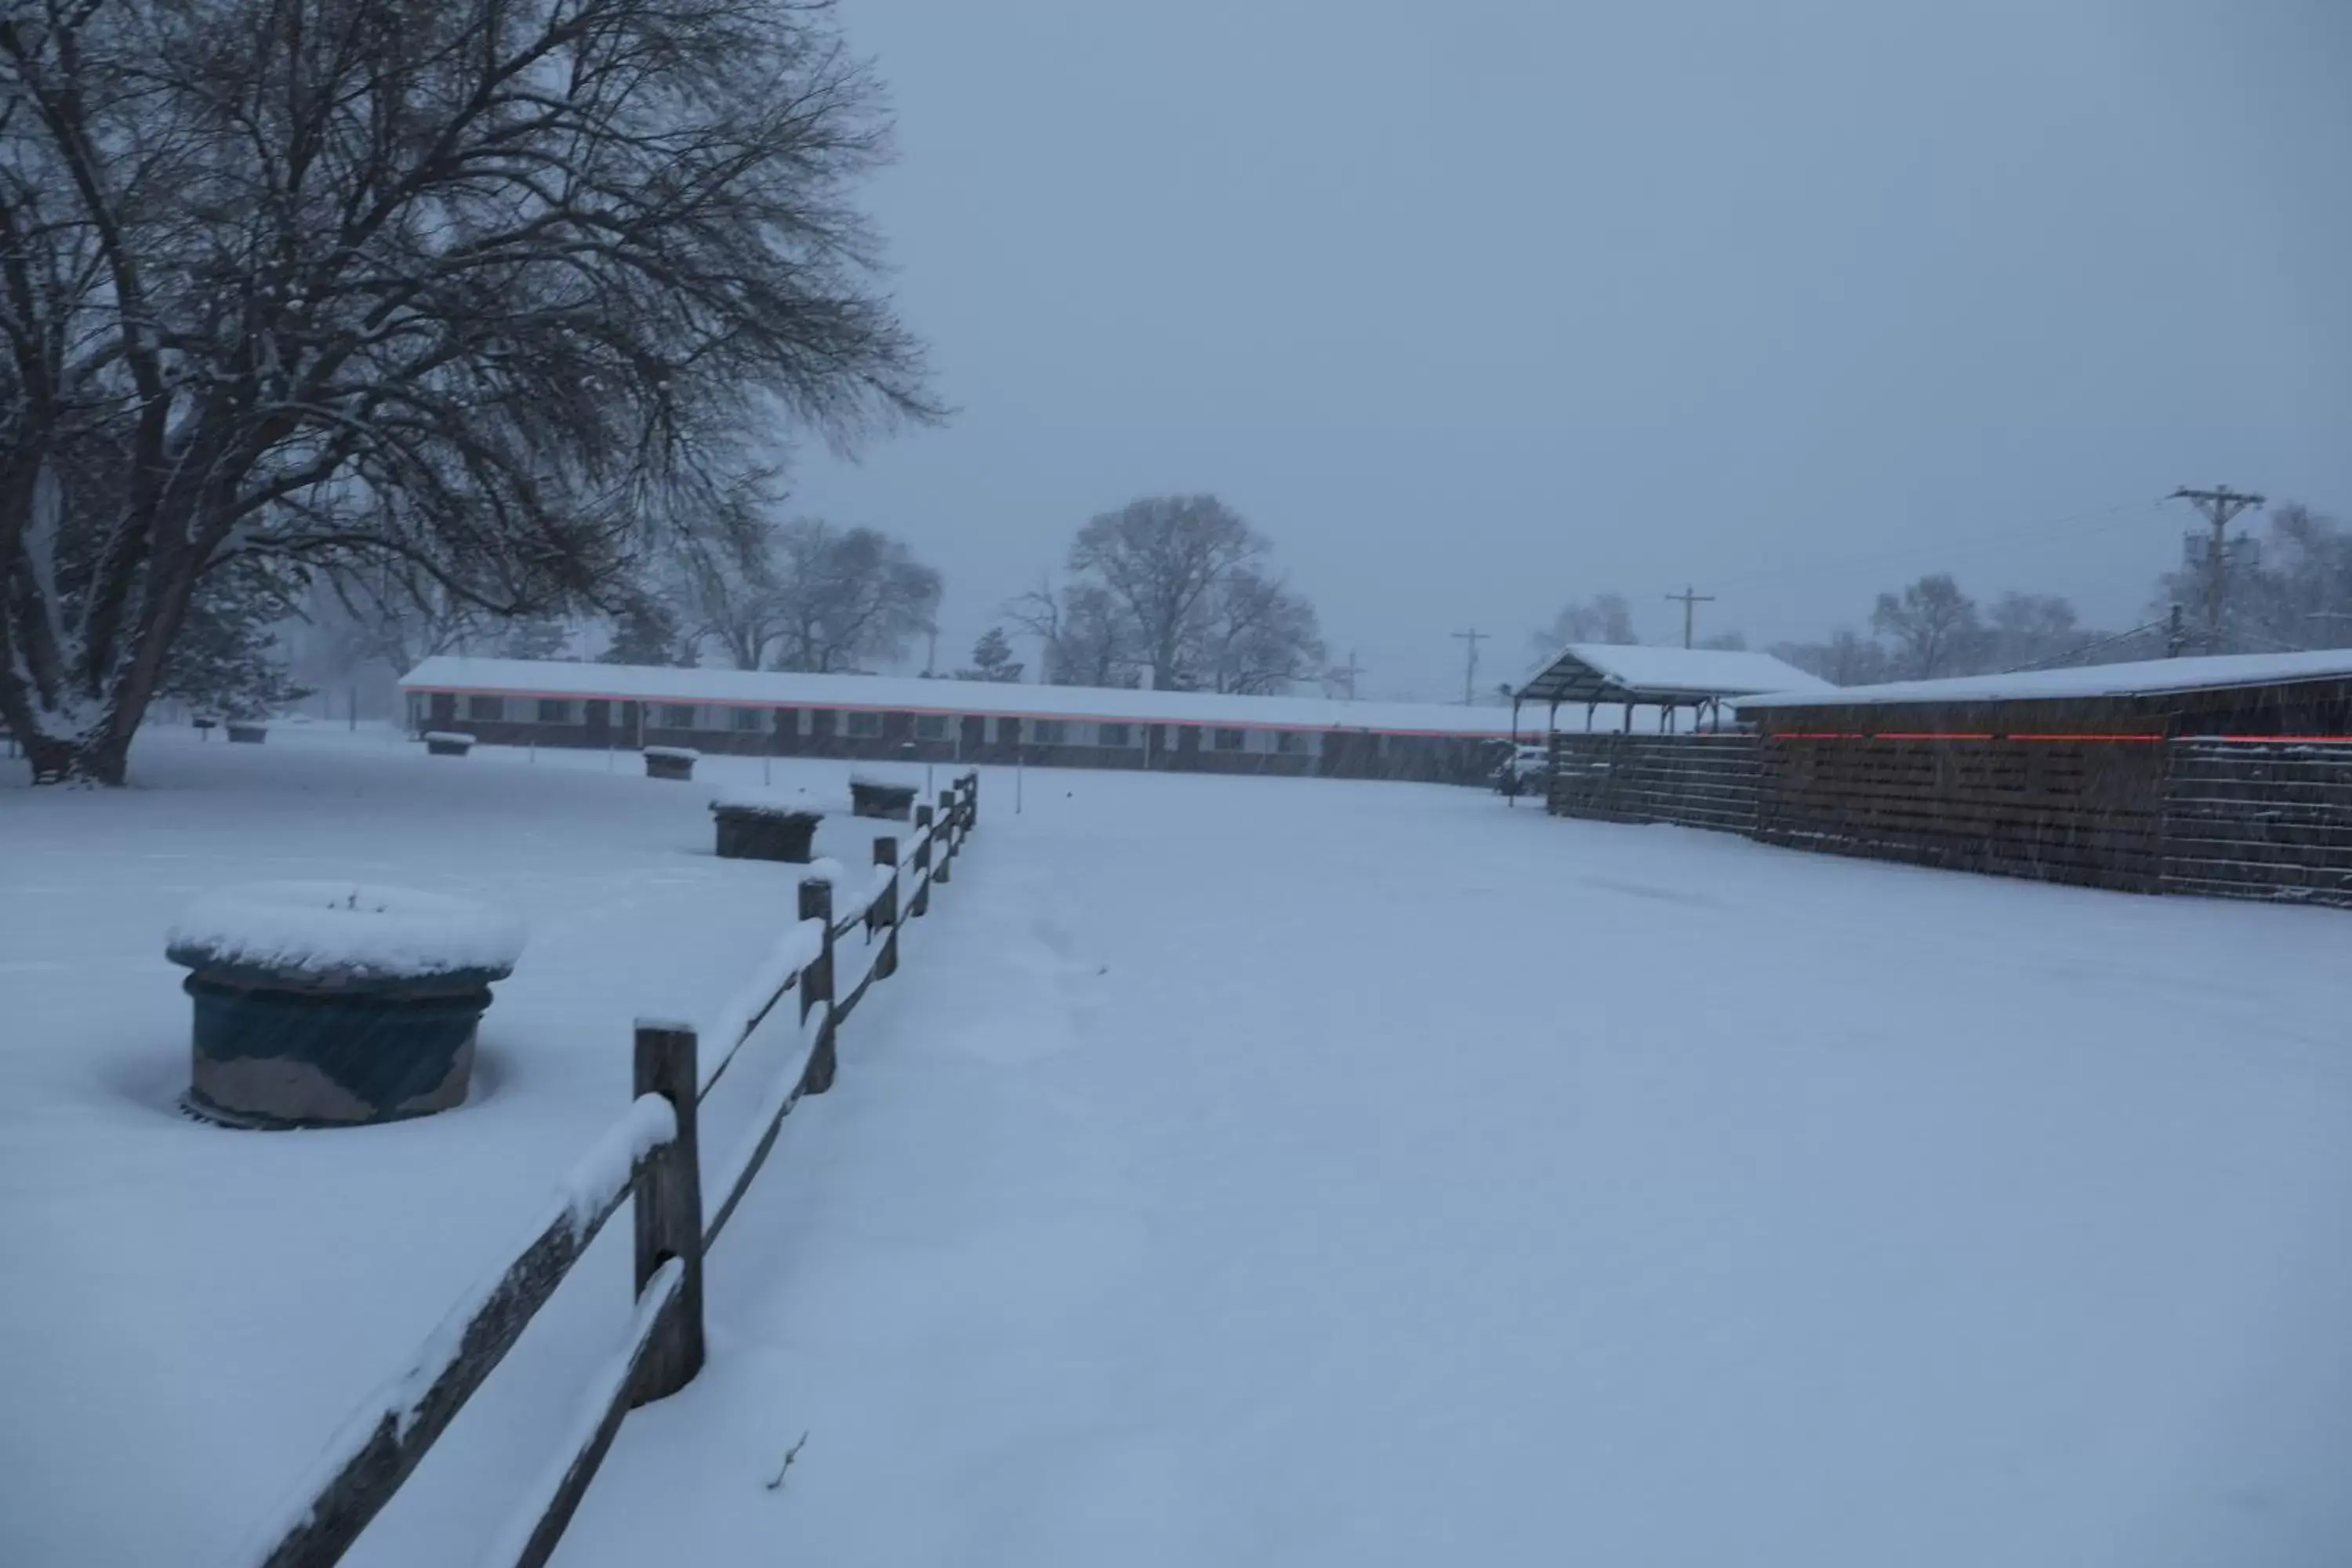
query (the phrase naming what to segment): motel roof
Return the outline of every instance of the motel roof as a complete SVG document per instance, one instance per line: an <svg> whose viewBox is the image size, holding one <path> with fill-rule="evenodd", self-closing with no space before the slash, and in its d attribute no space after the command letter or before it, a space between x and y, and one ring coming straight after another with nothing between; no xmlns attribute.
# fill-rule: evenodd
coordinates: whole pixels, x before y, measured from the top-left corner
<svg viewBox="0 0 2352 1568"><path fill-rule="evenodd" d="M1239 728L1362 731L1506 740L1513 733L1508 708L1331 700L1318 696L1251 696L1184 691L1087 688L915 678L656 667L439 656L425 660L400 681L404 691L746 706L898 711L1158 724L1175 723Z"/></svg>

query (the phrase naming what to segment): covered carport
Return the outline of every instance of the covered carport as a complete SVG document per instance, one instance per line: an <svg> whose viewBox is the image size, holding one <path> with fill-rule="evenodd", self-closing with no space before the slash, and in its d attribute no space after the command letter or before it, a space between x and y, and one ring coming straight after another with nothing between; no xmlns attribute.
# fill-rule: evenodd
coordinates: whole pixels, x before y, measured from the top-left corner
<svg viewBox="0 0 2352 1568"><path fill-rule="evenodd" d="M1557 731L1559 708L1581 703L1585 709L1585 730L1591 731L1597 710L1604 704L1623 706L1622 730L1631 733L1637 707L1657 708L1660 733L1675 733L1678 710L1687 707L1693 711L1692 729L1698 729L1704 713L1719 717L1724 700L1779 692L1825 689L1829 684L1767 654L1743 651L1606 644L1574 644L1565 647L1513 694L1513 739L1517 744L1522 708L1540 704L1547 711L1547 733Z"/></svg>

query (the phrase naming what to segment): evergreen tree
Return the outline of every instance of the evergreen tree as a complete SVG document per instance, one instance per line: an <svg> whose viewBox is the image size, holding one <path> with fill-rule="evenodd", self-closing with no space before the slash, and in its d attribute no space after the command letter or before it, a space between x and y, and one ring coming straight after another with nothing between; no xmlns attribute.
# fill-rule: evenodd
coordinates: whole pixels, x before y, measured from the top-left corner
<svg viewBox="0 0 2352 1568"><path fill-rule="evenodd" d="M685 667L694 662L684 655L685 637L677 616L659 599L642 597L634 600L614 616L612 641L599 660L607 664L659 667Z"/></svg>
<svg viewBox="0 0 2352 1568"><path fill-rule="evenodd" d="M975 642L971 656L971 667L956 671L956 679L1003 683L1018 683L1025 668L1023 662L1015 658L1009 640L1001 627L992 626Z"/></svg>
<svg viewBox="0 0 2352 1568"><path fill-rule="evenodd" d="M175 641L157 694L182 701L205 714L235 719L264 719L311 694L290 679L274 629L291 614L291 605L285 586L257 567L232 564L202 579L192 599L184 629Z"/></svg>

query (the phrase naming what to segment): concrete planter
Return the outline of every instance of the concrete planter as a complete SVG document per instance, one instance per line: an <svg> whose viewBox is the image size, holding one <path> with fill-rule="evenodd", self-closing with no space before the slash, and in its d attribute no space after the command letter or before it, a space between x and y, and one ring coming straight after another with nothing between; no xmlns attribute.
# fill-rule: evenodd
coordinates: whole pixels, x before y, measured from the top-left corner
<svg viewBox="0 0 2352 1568"><path fill-rule="evenodd" d="M463 757L467 755L476 742L473 735L455 732L435 731L424 735L428 755Z"/></svg>
<svg viewBox="0 0 2352 1568"><path fill-rule="evenodd" d="M226 726L227 739L230 742L240 743L260 744L266 742L268 731L267 726L261 723L231 721Z"/></svg>
<svg viewBox="0 0 2352 1568"><path fill-rule="evenodd" d="M699 752L688 748L647 747L643 750L646 777L651 778L687 782L691 780L695 764L699 759Z"/></svg>
<svg viewBox="0 0 2352 1568"><path fill-rule="evenodd" d="M853 816L910 822L919 788L915 785L866 779L853 779L850 784Z"/></svg>
<svg viewBox="0 0 2352 1568"><path fill-rule="evenodd" d="M716 853L719 858L757 859L805 865L813 859L814 836L823 814L810 810L722 799L711 805L716 826Z"/></svg>
<svg viewBox="0 0 2352 1568"><path fill-rule="evenodd" d="M479 1019L492 1000L489 984L509 974L522 945L520 924L478 904L407 890L320 883L278 883L233 889L197 901L172 933L166 957L193 972L183 985L193 1003L191 1087L184 1102L192 1113L229 1126L271 1129L364 1125L426 1115L462 1104L469 1086Z"/></svg>

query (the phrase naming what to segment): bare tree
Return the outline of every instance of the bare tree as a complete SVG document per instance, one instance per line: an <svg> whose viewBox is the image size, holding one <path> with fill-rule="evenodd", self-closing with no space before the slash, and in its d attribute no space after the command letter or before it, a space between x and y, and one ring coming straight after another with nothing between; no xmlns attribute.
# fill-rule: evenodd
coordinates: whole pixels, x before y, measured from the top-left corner
<svg viewBox="0 0 2352 1568"><path fill-rule="evenodd" d="M762 528L745 552L707 555L690 569L686 595L694 634L717 641L738 669L772 668L822 673L851 670L866 658L891 660L902 657L910 640L931 626L943 585L937 571L918 562L905 543L871 528L838 529L819 519L799 519Z"/></svg>
<svg viewBox="0 0 2352 1568"><path fill-rule="evenodd" d="M1263 694L1286 691L1293 684L1319 678L1326 653L1314 606L1282 583L1244 566L1234 570L1213 587L1202 614L1197 668L1210 689L1226 693Z"/></svg>
<svg viewBox="0 0 2352 1568"><path fill-rule="evenodd" d="M1135 655L1157 689L1197 684L1199 640L1213 591L1236 572L1254 567L1267 553L1267 542L1213 495L1145 498L1092 520L1081 529L1069 552L1068 568L1072 575L1106 592L1124 623Z"/></svg>
<svg viewBox="0 0 2352 1568"><path fill-rule="evenodd" d="M1548 659L1570 644L1601 644L1631 645L1638 641L1628 600L1619 593L1598 593L1587 600L1567 604L1555 616L1549 626L1533 633L1529 645L1537 657Z"/></svg>
<svg viewBox="0 0 2352 1568"><path fill-rule="evenodd" d="M709 528L710 503L779 417L841 445L895 417L932 418L919 352L875 283L877 248L846 192L887 150L873 79L840 44L824 0L16 0L0 18L0 714L26 742L37 779L121 782L126 752L206 572L240 559L364 576L394 570L498 615L593 605L650 545Z"/></svg>
<svg viewBox="0 0 2352 1568"><path fill-rule="evenodd" d="M943 585L939 572L917 561L906 543L866 526L838 530L821 520L803 519L777 530L774 549L782 633L777 668L819 673L849 670L865 659L895 660L903 655L909 642L933 626Z"/></svg>
<svg viewBox="0 0 2352 1568"><path fill-rule="evenodd" d="M1049 579L1009 602L1003 609L1008 620L1044 644L1044 679L1050 684L1131 689L1140 684L1139 660L1131 649L1131 636L1120 606L1100 584L1073 583L1057 590Z"/></svg>
<svg viewBox="0 0 2352 1568"><path fill-rule="evenodd" d="M1961 591L1950 574L1935 574L1919 578L1897 595L1880 593L1872 615L1873 630L1895 643L1897 672L1906 679L1930 679L1951 674L1978 657L1983 637L1976 602Z"/></svg>
<svg viewBox="0 0 2352 1568"><path fill-rule="evenodd" d="M1782 642L1768 650L1785 663L1838 686L1867 685L1891 679L1890 665L1886 650L1874 639L1864 637L1851 628L1839 628L1826 643Z"/></svg>

